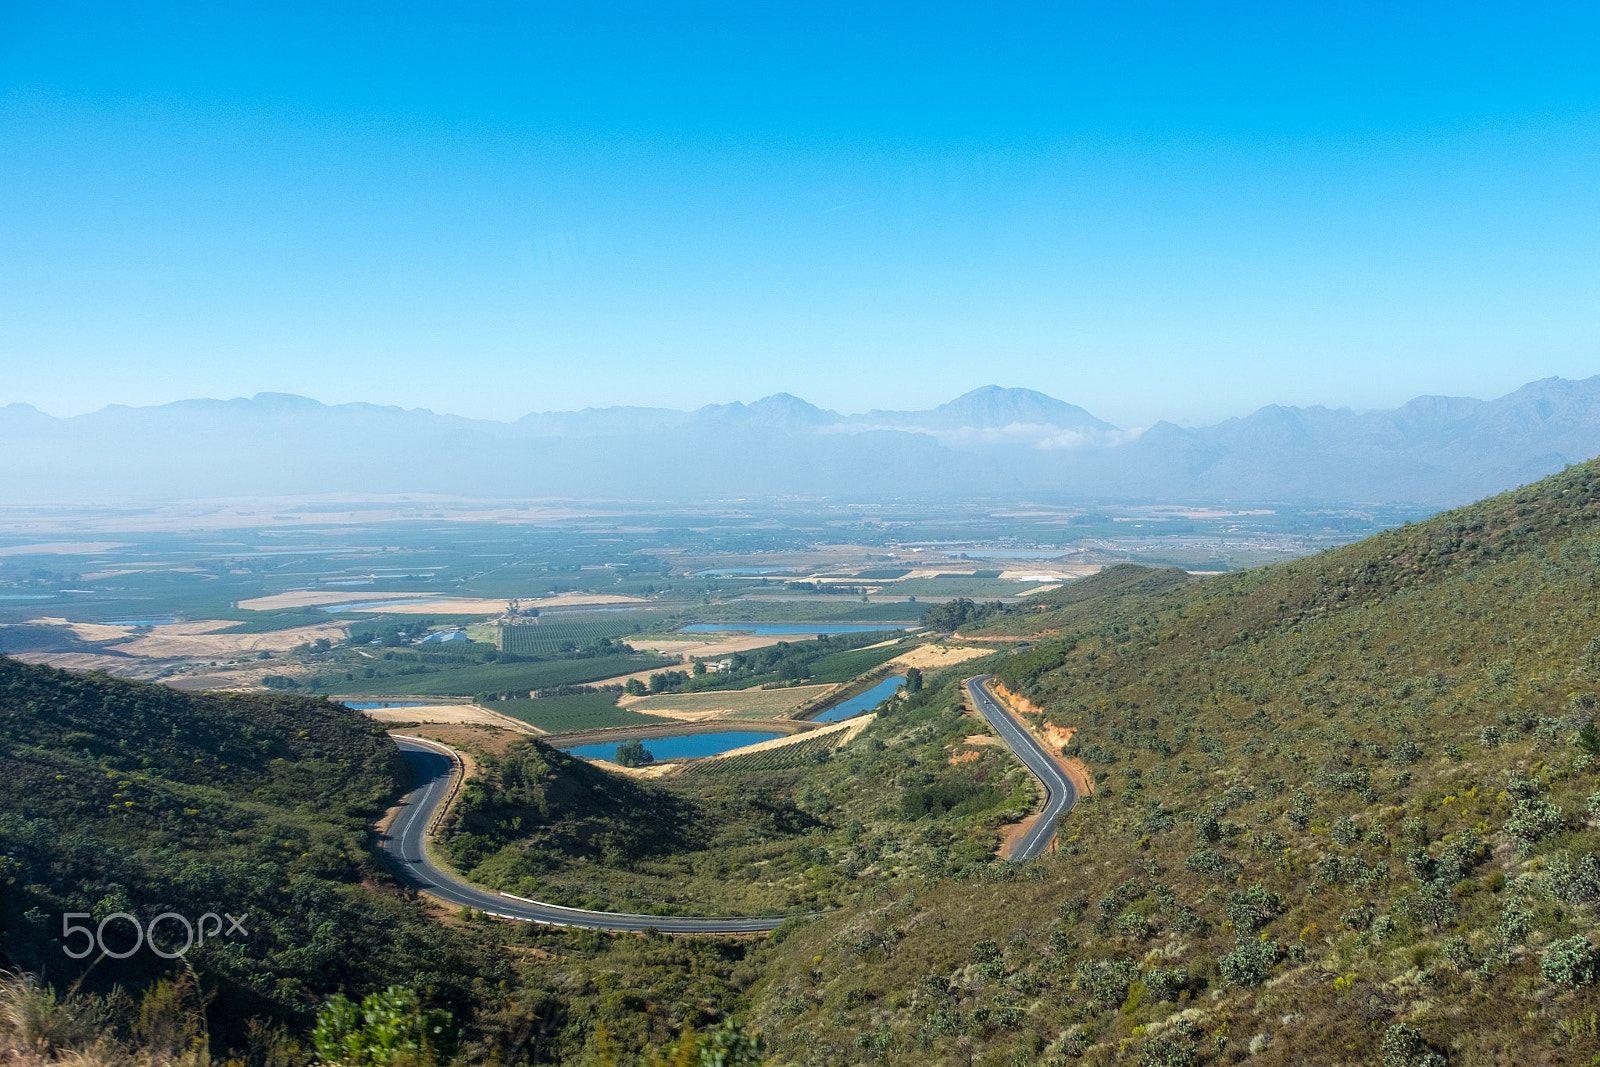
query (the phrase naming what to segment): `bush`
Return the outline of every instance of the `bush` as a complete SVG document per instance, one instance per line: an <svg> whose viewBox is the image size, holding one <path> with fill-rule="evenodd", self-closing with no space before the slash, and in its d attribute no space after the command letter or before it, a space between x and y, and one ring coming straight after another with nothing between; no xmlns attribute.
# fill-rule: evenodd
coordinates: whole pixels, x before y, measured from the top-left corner
<svg viewBox="0 0 1600 1067"><path fill-rule="evenodd" d="M1281 896L1264 888L1258 881L1245 891L1230 894L1227 905L1227 916L1240 934L1254 934L1269 923L1283 910L1283 900Z"/></svg>
<svg viewBox="0 0 1600 1067"><path fill-rule="evenodd" d="M1079 963L1075 970L1075 988L1084 993L1097 1010L1110 1010L1119 1006L1125 1001L1129 988L1137 977L1137 968L1133 962L1125 960L1086 960Z"/></svg>
<svg viewBox="0 0 1600 1067"><path fill-rule="evenodd" d="M1184 971L1177 969L1158 969L1147 972L1143 978L1147 1000L1152 1003L1158 1003L1164 1001L1176 1001L1180 993L1187 983L1187 976Z"/></svg>
<svg viewBox="0 0 1600 1067"><path fill-rule="evenodd" d="M1550 862L1548 880L1553 895L1566 904L1585 904L1600 900L1600 859L1590 852L1574 862L1567 854L1557 857Z"/></svg>
<svg viewBox="0 0 1600 1067"><path fill-rule="evenodd" d="M1463 937L1455 936L1446 940L1441 946L1441 955L1454 967L1459 971L1466 972L1472 968L1475 962L1468 943Z"/></svg>
<svg viewBox="0 0 1600 1067"><path fill-rule="evenodd" d="M747 1032L732 1020L726 1020L720 1025L698 1034L692 1026L686 1025L678 1038L659 1049L651 1063L676 1064L715 1065L719 1067L751 1067L760 1063L763 1057L762 1041L759 1035Z"/></svg>
<svg viewBox="0 0 1600 1067"><path fill-rule="evenodd" d="M1437 929L1454 919L1458 911L1451 885L1440 879L1426 882L1406 901L1406 910L1417 921L1430 928Z"/></svg>
<svg viewBox="0 0 1600 1067"><path fill-rule="evenodd" d="M1254 846L1258 854L1264 857L1274 857L1287 847L1287 843L1281 834L1271 831L1262 831L1255 836Z"/></svg>
<svg viewBox="0 0 1600 1067"><path fill-rule="evenodd" d="M1384 1067L1445 1067L1445 1058L1428 1043L1419 1030L1403 1023L1390 1026L1385 1033L1382 1044Z"/></svg>
<svg viewBox="0 0 1600 1067"><path fill-rule="evenodd" d="M1250 987L1261 985L1278 961L1280 954L1278 943L1268 940L1240 939L1233 951L1222 956L1218 961L1220 974L1229 983Z"/></svg>
<svg viewBox="0 0 1600 1067"><path fill-rule="evenodd" d="M447 1061L451 1052L450 1012L424 1009L415 991L392 985L384 992L367 995L358 1006L338 993L319 1016L311 1038L322 1060L345 1067L388 1067L395 1064L415 1064Z"/></svg>
<svg viewBox="0 0 1600 1067"><path fill-rule="evenodd" d="M1520 800L1504 827L1506 832L1530 842L1538 841L1565 828L1566 822L1565 812L1557 806L1544 801L1532 799Z"/></svg>
<svg viewBox="0 0 1600 1067"><path fill-rule="evenodd" d="M1192 1067L1200 1062L1198 1048L1189 1035L1180 1033L1169 1033L1161 1035L1147 1045L1141 1053L1138 1061L1139 1067Z"/></svg>
<svg viewBox="0 0 1600 1067"><path fill-rule="evenodd" d="M1403 766L1416 763L1423 757L1422 749L1415 743L1409 740L1405 740L1396 744L1390 752L1389 761L1396 766Z"/></svg>
<svg viewBox="0 0 1600 1067"><path fill-rule="evenodd" d="M1580 935L1553 942L1547 947L1541 960L1541 975L1548 984L1572 987L1594 983L1600 976L1600 956L1585 936Z"/></svg>
<svg viewBox="0 0 1600 1067"><path fill-rule="evenodd" d="M1185 858L1185 868L1192 872L1209 874L1221 881L1229 879L1239 870L1239 864L1214 850L1209 848L1198 850Z"/></svg>

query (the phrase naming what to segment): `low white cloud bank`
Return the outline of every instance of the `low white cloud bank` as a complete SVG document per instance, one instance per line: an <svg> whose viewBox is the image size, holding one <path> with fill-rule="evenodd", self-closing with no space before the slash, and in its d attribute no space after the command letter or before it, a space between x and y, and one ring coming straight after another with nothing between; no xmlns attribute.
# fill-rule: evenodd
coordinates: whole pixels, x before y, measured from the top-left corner
<svg viewBox="0 0 1600 1067"><path fill-rule="evenodd" d="M1097 431L1065 430L1042 437L1036 442L1035 447L1043 450L1066 449L1073 449L1085 447L1111 447L1137 440L1144 431L1144 427L1125 430Z"/></svg>
<svg viewBox="0 0 1600 1067"><path fill-rule="evenodd" d="M1064 428L1052 424L1012 423L1002 427L935 427L906 424L888 424L857 422L841 422L817 428L817 433L856 434L878 431L889 431L923 434L934 437L942 444L952 448L971 449L1006 447L1030 447L1043 450L1062 450L1110 447L1136 439L1144 430L1108 430Z"/></svg>

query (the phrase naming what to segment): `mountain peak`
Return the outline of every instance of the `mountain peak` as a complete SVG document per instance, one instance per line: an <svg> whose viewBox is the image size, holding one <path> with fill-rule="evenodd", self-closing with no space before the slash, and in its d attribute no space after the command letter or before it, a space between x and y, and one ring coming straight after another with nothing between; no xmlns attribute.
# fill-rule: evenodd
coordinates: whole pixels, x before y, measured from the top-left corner
<svg viewBox="0 0 1600 1067"><path fill-rule="evenodd" d="M1002 387L992 384L974 389L933 410L934 421L941 427L968 427L980 429L999 429L1014 425L1044 425L1073 430L1115 431L1115 427L1096 418L1085 409L1031 389Z"/></svg>
<svg viewBox="0 0 1600 1067"><path fill-rule="evenodd" d="M837 414L825 411L800 398L783 391L757 400L747 405L741 402L705 406L695 413L698 418L718 422L734 422L742 424L757 424L770 428L796 429L811 428L839 419Z"/></svg>

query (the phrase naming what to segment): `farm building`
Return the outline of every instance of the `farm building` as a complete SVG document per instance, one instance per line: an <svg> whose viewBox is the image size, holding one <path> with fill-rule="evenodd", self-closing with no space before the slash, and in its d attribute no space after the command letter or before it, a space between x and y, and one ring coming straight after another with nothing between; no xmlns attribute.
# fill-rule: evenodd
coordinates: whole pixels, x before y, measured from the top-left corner
<svg viewBox="0 0 1600 1067"><path fill-rule="evenodd" d="M465 632L460 630L447 630L432 633L421 639L420 643L467 643L471 640Z"/></svg>

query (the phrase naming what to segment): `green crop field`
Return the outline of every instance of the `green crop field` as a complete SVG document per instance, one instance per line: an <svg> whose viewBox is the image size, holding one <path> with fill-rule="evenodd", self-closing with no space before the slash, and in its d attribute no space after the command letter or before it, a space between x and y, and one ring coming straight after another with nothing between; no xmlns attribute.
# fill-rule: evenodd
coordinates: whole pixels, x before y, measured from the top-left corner
<svg viewBox="0 0 1600 1067"><path fill-rule="evenodd" d="M689 712L722 711L734 717L782 717L808 700L822 695L826 686L801 686L770 690L719 690L695 693L667 694L645 698L630 705L634 709Z"/></svg>
<svg viewBox="0 0 1600 1067"><path fill-rule="evenodd" d="M590 659L564 660L530 663L497 663L451 667L426 668L411 673L333 682L328 692L379 696L392 695L449 695L470 696L479 693L525 692L560 685L583 684L636 671L670 666L676 661L649 655L614 655Z"/></svg>
<svg viewBox="0 0 1600 1067"><path fill-rule="evenodd" d="M933 577L908 579L885 585L880 591L885 595L907 595L921 598L936 597L967 597L975 599L990 599L1016 596L1033 588L1037 584L959 574L941 574Z"/></svg>
<svg viewBox="0 0 1600 1067"><path fill-rule="evenodd" d="M501 627L501 645L504 652L517 655L538 656L554 656L573 648L581 649L600 639L622 637L637 631L642 623L640 617L631 613L613 619L573 622L523 623Z"/></svg>
<svg viewBox="0 0 1600 1067"><path fill-rule="evenodd" d="M492 710L511 716L550 733L560 733L623 726L660 725L665 720L615 706L616 693L588 693L568 696L495 701L488 705Z"/></svg>
<svg viewBox="0 0 1600 1067"><path fill-rule="evenodd" d="M839 652L822 657L813 664L810 680L814 683L839 683L849 681L906 651L908 646L898 644L884 648L866 648Z"/></svg>
<svg viewBox="0 0 1600 1067"><path fill-rule="evenodd" d="M765 750L696 761L685 768L681 775L710 775L733 774L787 769L812 764L834 747L843 731L840 731Z"/></svg>

